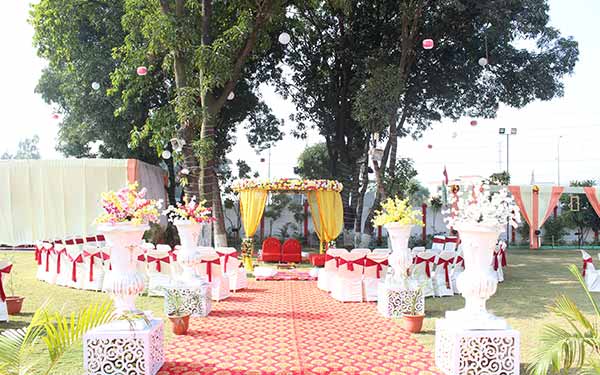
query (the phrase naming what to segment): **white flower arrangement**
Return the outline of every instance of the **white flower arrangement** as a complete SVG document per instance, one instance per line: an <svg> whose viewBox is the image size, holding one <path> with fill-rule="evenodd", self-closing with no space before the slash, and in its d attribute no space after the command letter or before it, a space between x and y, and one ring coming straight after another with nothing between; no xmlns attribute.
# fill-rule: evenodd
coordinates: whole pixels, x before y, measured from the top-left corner
<svg viewBox="0 0 600 375"><path fill-rule="evenodd" d="M508 224L517 227L520 222L520 212L512 197L510 197L507 189L501 189L495 192L491 192L488 185L479 185L453 186L450 203L450 209L444 211L446 224L450 227L458 227L462 224L490 226L500 229L504 228Z"/></svg>

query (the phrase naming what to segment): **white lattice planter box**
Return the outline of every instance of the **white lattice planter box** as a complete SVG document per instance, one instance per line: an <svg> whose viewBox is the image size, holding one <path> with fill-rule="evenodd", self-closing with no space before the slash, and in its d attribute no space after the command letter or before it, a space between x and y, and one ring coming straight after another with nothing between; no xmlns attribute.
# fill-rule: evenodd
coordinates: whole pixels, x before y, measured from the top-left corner
<svg viewBox="0 0 600 375"><path fill-rule="evenodd" d="M135 323L134 329L130 329L130 322L124 321L113 322L96 328L85 334L83 342L84 348L84 369L86 375L103 375L107 374L118 375L155 375L160 369L164 363L163 332L163 321L159 319L151 319L151 326Z"/></svg>
<svg viewBox="0 0 600 375"><path fill-rule="evenodd" d="M410 301L417 292L413 290L409 290L395 289L384 283L380 282L378 285L377 294L377 309L384 317L397 317L401 316L408 311L410 311ZM425 300L424 295L422 292L420 298L417 300L416 309L419 314L424 314L425 308Z"/></svg>
<svg viewBox="0 0 600 375"><path fill-rule="evenodd" d="M436 324L435 355L436 367L448 375L519 375L520 357L520 336L518 331L512 329L494 330L467 330L459 327L446 319L437 319Z"/></svg>
<svg viewBox="0 0 600 375"><path fill-rule="evenodd" d="M205 317L211 312L211 290L210 285L206 282L199 282L194 285L177 285L166 288L169 292L182 297L182 303L185 310L189 311L192 317ZM173 310L173 306L171 305L169 300L165 297L164 308L165 315L170 315Z"/></svg>

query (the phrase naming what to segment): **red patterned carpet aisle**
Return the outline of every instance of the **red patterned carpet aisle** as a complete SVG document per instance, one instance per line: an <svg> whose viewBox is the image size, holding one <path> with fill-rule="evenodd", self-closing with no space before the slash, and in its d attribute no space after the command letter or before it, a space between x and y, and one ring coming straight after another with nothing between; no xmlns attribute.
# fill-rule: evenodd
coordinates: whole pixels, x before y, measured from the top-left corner
<svg viewBox="0 0 600 375"><path fill-rule="evenodd" d="M315 282L299 281L252 281L249 290L237 293L225 301L215 303L209 317L192 319L190 329L190 335L173 338L167 346L166 362L159 375L226 374L394 374L400 375L427 374L440 374L435 368L432 354L425 349L395 323L378 315L374 303L339 303L317 288Z"/></svg>

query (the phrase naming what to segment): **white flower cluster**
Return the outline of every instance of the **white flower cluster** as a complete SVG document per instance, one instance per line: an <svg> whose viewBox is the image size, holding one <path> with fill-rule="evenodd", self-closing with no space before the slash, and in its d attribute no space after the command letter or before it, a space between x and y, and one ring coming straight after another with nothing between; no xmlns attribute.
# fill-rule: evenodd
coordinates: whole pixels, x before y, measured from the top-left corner
<svg viewBox="0 0 600 375"><path fill-rule="evenodd" d="M451 193L450 209L444 211L446 224L450 227L456 227L462 224L491 226L495 226L501 229L510 223L513 227L517 227L520 222L520 212L512 197L510 197L506 188L495 192L491 192L489 186L483 184L478 186L474 185L459 186L457 194Z"/></svg>

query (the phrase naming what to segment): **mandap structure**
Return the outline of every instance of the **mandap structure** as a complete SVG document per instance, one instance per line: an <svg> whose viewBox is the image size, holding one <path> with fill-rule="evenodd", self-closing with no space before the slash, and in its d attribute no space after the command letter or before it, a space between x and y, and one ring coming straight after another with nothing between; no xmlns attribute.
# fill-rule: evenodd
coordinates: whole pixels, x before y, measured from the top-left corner
<svg viewBox="0 0 600 375"><path fill-rule="evenodd" d="M307 180L282 178L273 181L252 179L241 179L234 182L232 189L239 194L241 216L245 234L241 250L245 268L249 271L253 270L252 260L253 246L253 237L261 221L269 192L274 191L281 193L306 193L312 214L312 218L315 230L320 241L320 248L323 253L324 245L336 239L343 228L343 206L340 194L344 186L339 182L332 180Z"/></svg>

